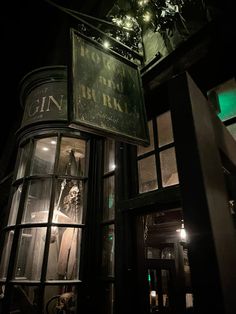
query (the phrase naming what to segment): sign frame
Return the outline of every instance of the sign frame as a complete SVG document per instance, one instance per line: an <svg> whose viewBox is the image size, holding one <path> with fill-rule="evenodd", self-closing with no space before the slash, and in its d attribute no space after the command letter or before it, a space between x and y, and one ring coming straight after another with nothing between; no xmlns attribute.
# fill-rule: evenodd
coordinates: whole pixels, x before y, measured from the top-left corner
<svg viewBox="0 0 236 314"><path fill-rule="evenodd" d="M70 28L70 46L71 50L68 71L68 101L69 123L70 127L98 135L137 145L149 146L150 141L143 92L142 88L140 71L138 65L122 57L110 49L106 49L101 45L73 28Z"/></svg>

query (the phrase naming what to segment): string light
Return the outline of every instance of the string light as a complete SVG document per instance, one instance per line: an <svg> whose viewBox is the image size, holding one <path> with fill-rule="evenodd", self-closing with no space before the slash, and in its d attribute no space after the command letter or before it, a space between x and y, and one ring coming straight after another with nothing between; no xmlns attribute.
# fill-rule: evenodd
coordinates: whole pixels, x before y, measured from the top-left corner
<svg viewBox="0 0 236 314"><path fill-rule="evenodd" d="M110 49L138 64L142 61L142 55L144 57L143 36L147 28L151 29L154 32L166 33L168 36L173 33L177 24L180 24L179 31L184 40L190 34L185 24L185 20L181 14L182 10L185 4L197 0L130 0L125 3L125 8L120 6L116 3L112 8L104 20L70 9L64 7L57 4L50 0L46 0L47 2L61 10L71 15L80 21L78 25L78 30L86 36L108 48L102 39L104 33L111 38L112 46L108 45ZM92 21L99 24L99 27L95 26L90 23ZM119 42L123 45L120 45L116 42ZM87 18L90 22L86 21Z"/></svg>
<svg viewBox="0 0 236 314"><path fill-rule="evenodd" d="M104 48L108 49L110 46L110 44L106 39L103 44Z"/></svg>

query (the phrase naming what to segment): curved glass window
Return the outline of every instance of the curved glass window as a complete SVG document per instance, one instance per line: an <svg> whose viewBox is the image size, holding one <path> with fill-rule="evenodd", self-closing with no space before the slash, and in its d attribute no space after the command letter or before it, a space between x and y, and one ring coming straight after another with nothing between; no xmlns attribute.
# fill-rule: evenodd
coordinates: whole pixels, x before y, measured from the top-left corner
<svg viewBox="0 0 236 314"><path fill-rule="evenodd" d="M85 193L88 179L87 175L88 171L87 167L89 158L87 151L88 141L84 138L76 136L71 132L65 134L61 131L55 131L51 134L33 136L20 147L14 187L7 226L3 231L4 239L0 264L0 279L3 284L13 281L15 285L11 284L7 287L11 290L9 295L21 294L27 303L32 301L32 307L36 304L41 308L45 307L46 312L51 307L58 305L64 293L70 293L75 306L73 314L77 312L76 293L77 286L80 282L80 268L81 246L85 219L84 215ZM45 301L39 299L45 296Z"/></svg>

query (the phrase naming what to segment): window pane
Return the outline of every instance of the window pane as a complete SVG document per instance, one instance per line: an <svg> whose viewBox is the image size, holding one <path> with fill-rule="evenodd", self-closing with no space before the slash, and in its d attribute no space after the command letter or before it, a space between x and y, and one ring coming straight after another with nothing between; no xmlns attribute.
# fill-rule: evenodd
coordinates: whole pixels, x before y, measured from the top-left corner
<svg viewBox="0 0 236 314"><path fill-rule="evenodd" d="M158 138L159 146L160 147L161 147L168 144L173 142L173 137L172 124L170 111L168 111L163 114L157 117Z"/></svg>
<svg viewBox="0 0 236 314"><path fill-rule="evenodd" d="M48 286L45 287L44 300L44 306L45 310L44 313L53 314L74 314L79 313L77 305L77 295L78 295L77 291L77 287L64 284L66 285L60 286L56 286L52 285Z"/></svg>
<svg viewBox="0 0 236 314"><path fill-rule="evenodd" d="M156 167L155 156L153 155L151 156L138 161L138 165L139 183L139 193L142 193L154 190L158 188L157 178L156 171Z"/></svg>
<svg viewBox="0 0 236 314"><path fill-rule="evenodd" d="M20 285L16 285L14 286L13 286L11 291L10 302L11 306L10 311L11 314L34 314L36 310L36 309L39 305L39 297L40 289L38 286Z"/></svg>
<svg viewBox="0 0 236 314"><path fill-rule="evenodd" d="M143 227L144 253L146 259L146 263L148 267L147 279L149 287L149 291L150 313L156 313L157 310L164 313L169 312L173 307L176 301L173 297L173 290L176 284L175 271L177 266L179 272L181 275L179 285L184 288L186 293L191 293L190 270L188 260L188 254L187 250L188 246L188 240L184 225L182 208L174 208L169 210L159 211L142 216ZM186 303L186 307L191 306L190 302Z"/></svg>
<svg viewBox="0 0 236 314"><path fill-rule="evenodd" d="M21 184L15 192L13 196L11 206L9 218L8 223L8 225L15 225L16 223L17 216L18 212L19 204L22 190L22 186Z"/></svg>
<svg viewBox="0 0 236 314"><path fill-rule="evenodd" d="M113 171L115 168L115 141L113 140L108 139L105 141L104 154L104 173L111 171Z"/></svg>
<svg viewBox="0 0 236 314"><path fill-rule="evenodd" d="M115 206L114 185L115 184L114 179L115 179L114 176L110 176L110 177L104 179L104 192L103 211L103 220L107 220L114 219L115 210Z"/></svg>
<svg viewBox="0 0 236 314"><path fill-rule="evenodd" d="M56 192L54 209L53 222L58 223L82 223L83 205L83 186L82 181L73 180L69 180L63 179L65 180L59 180L57 186Z"/></svg>
<svg viewBox="0 0 236 314"><path fill-rule="evenodd" d="M1 257L0 270L0 279L5 279L7 275L8 265L11 249L14 233L14 231L10 231L6 233L5 238L4 245Z"/></svg>
<svg viewBox="0 0 236 314"><path fill-rule="evenodd" d="M30 223L47 222L49 210L51 191L51 180L46 179L48 180L41 180L33 181L29 182L28 190L27 191L25 204L22 219L22 223Z"/></svg>
<svg viewBox="0 0 236 314"><path fill-rule="evenodd" d="M161 171L162 177L162 183L163 187L169 186L171 185L178 184L179 182L177 168L175 153L175 149L173 148L171 148L160 152L160 155Z"/></svg>
<svg viewBox="0 0 236 314"><path fill-rule="evenodd" d="M79 266L80 256L81 234L81 230L77 228L72 228L52 227L51 232L51 239L49 251L47 273L47 280L74 280L79 278Z"/></svg>
<svg viewBox="0 0 236 314"><path fill-rule="evenodd" d="M114 252L115 240L114 225L110 225L108 226L104 226L103 231L103 240L102 259L102 272L104 276L114 276Z"/></svg>
<svg viewBox="0 0 236 314"><path fill-rule="evenodd" d="M231 134L234 138L236 141L236 123L235 123L233 124L232 124L228 126L227 127L227 128Z"/></svg>
<svg viewBox="0 0 236 314"><path fill-rule="evenodd" d="M44 250L46 234L46 228L34 228L28 229L24 228L20 233L19 242L17 252L17 262L15 266L15 272L14 277L18 280L40 280Z"/></svg>
<svg viewBox="0 0 236 314"><path fill-rule="evenodd" d="M84 140L73 138L63 137L61 141L60 154L59 163L59 167L58 172L61 174L75 176L84 176L85 174L85 155L86 143Z"/></svg>
<svg viewBox="0 0 236 314"><path fill-rule="evenodd" d="M150 145L146 147L144 146L139 145L138 148L138 156L139 156L145 153L152 151L154 148L154 142L153 127L153 123L151 119L149 122L148 120L148 126L150 138Z"/></svg>
<svg viewBox="0 0 236 314"><path fill-rule="evenodd" d="M35 143L35 149L33 157L31 173L31 175L44 174L51 174L53 173L55 157L56 148L56 144L57 138L53 137L49 138L46 138L38 140Z"/></svg>
<svg viewBox="0 0 236 314"><path fill-rule="evenodd" d="M16 180L17 179L24 177L26 168L26 166L29 154L29 144L26 145L20 149L20 158L17 174Z"/></svg>

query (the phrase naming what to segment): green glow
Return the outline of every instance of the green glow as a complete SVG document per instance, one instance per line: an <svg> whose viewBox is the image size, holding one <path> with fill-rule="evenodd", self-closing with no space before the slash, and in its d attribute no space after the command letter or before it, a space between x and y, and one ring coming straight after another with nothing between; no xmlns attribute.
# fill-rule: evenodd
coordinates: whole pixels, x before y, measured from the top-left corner
<svg viewBox="0 0 236 314"><path fill-rule="evenodd" d="M149 273L148 276L148 282L151 282L151 277Z"/></svg>
<svg viewBox="0 0 236 314"><path fill-rule="evenodd" d="M218 115L221 120L224 121L233 117L236 116L236 89L232 89L232 90L225 91L218 94L218 99L220 107L221 112Z"/></svg>

